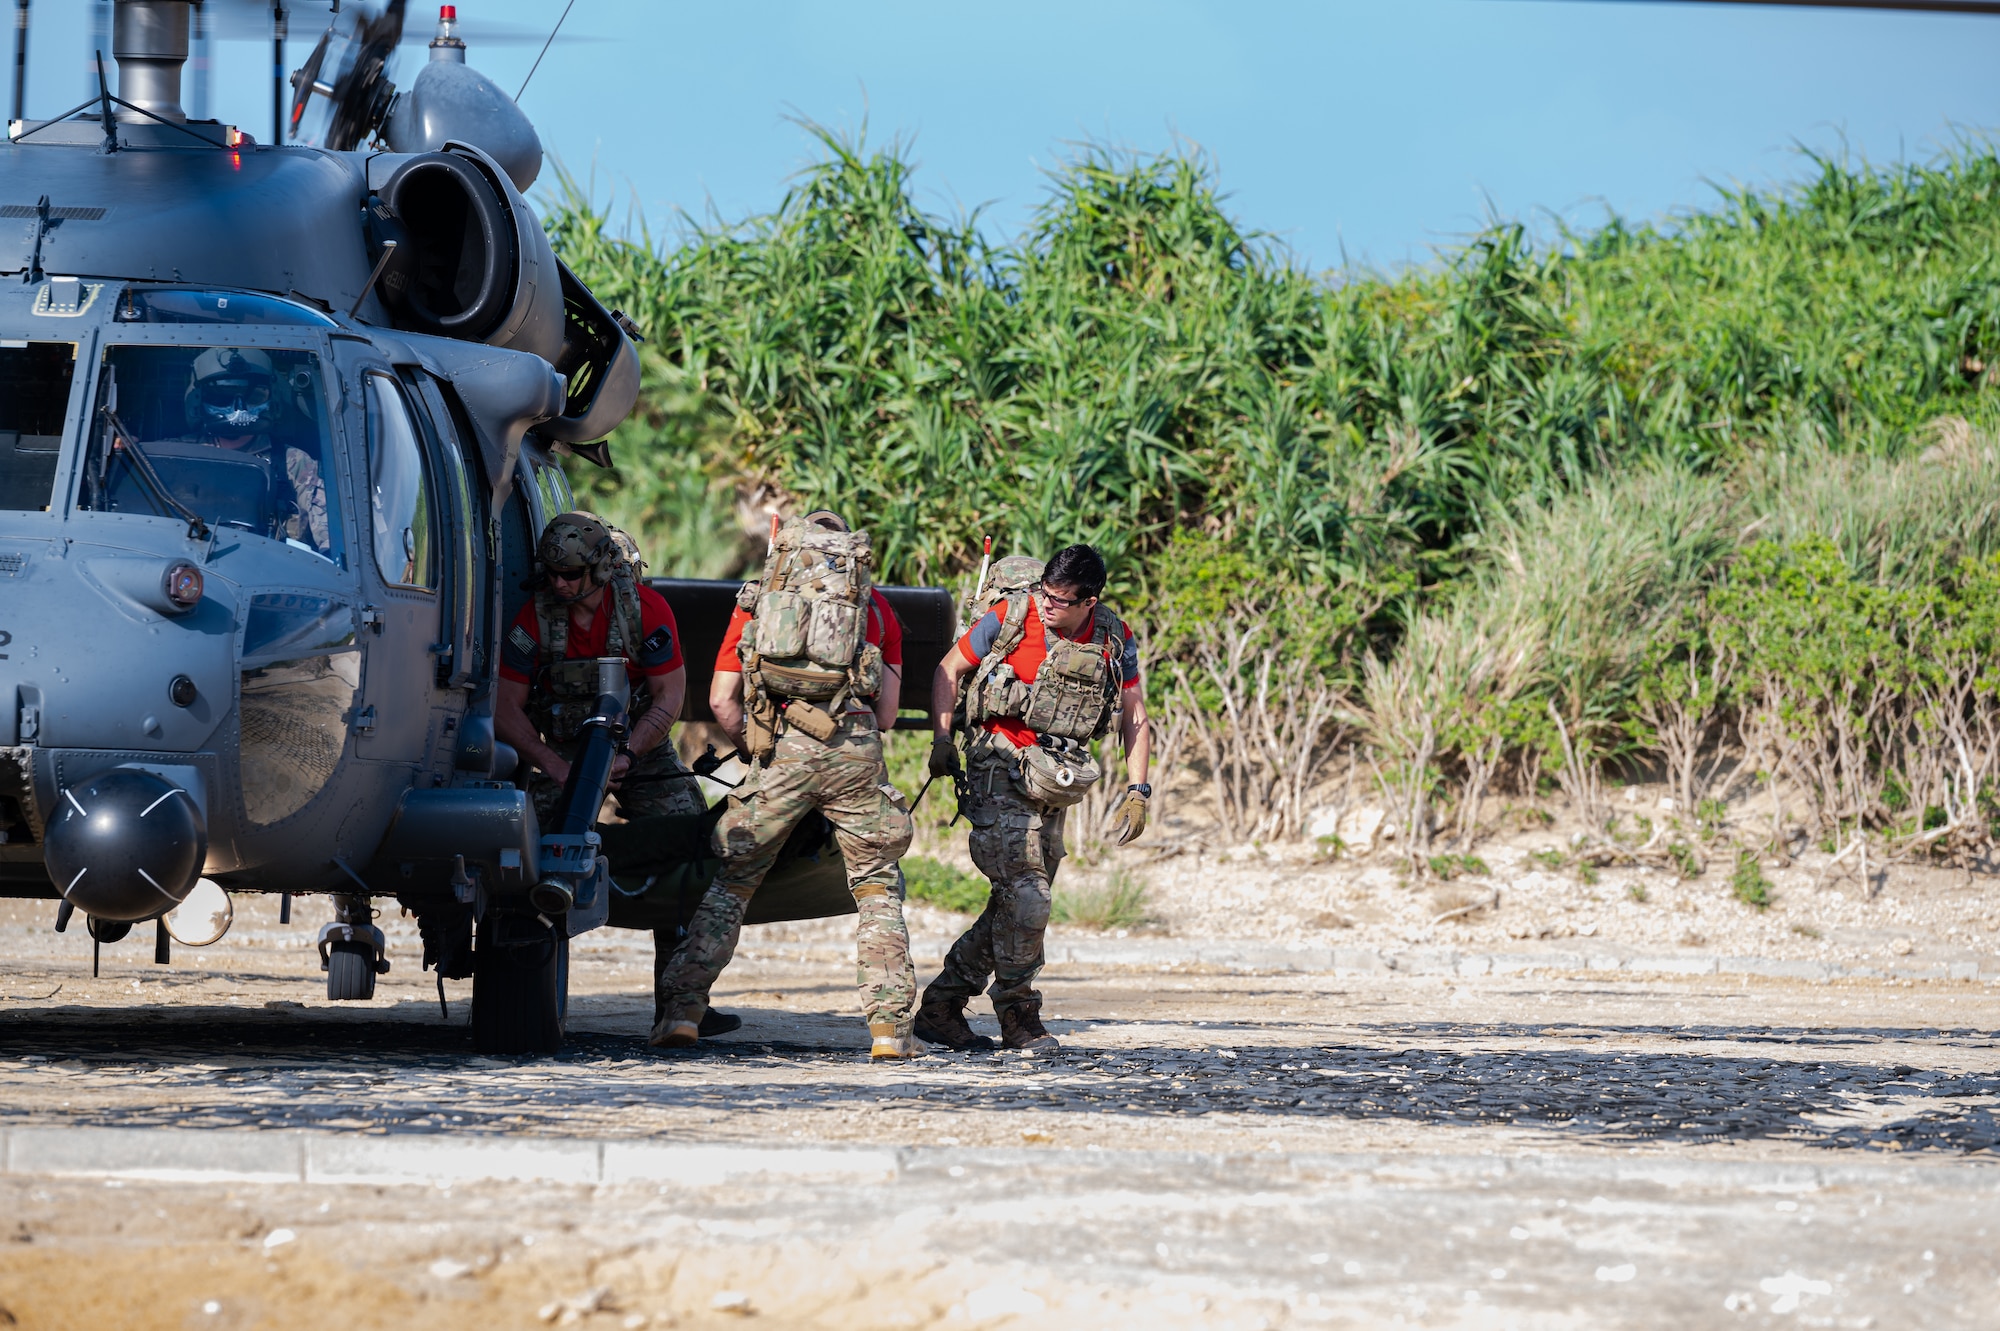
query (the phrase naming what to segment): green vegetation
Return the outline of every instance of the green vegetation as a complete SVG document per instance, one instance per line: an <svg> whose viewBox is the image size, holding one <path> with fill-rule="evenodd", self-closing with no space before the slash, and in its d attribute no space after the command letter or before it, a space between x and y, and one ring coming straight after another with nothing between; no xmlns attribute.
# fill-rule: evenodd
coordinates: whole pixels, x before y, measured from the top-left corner
<svg viewBox="0 0 2000 1331"><path fill-rule="evenodd" d="M1082 886L1058 886L1054 893L1051 918L1053 922L1103 930L1138 927L1147 921L1148 889L1144 881L1120 866L1112 870L1101 882Z"/></svg>
<svg viewBox="0 0 2000 1331"><path fill-rule="evenodd" d="M1431 873L1442 880L1448 881L1461 875L1482 876L1490 873L1489 866L1479 857L1468 854L1445 854L1430 857L1428 862Z"/></svg>
<svg viewBox="0 0 2000 1331"><path fill-rule="evenodd" d="M966 914L977 914L984 909L989 893L989 886L983 879L927 856L907 855L900 861L908 898Z"/></svg>
<svg viewBox="0 0 2000 1331"><path fill-rule="evenodd" d="M616 232L608 210L567 183L549 218L557 248L587 282L646 329L647 398L613 442L619 472L571 471L580 493L639 536L657 572L725 575L742 569L763 505L837 505L876 534L884 580L960 583L989 531L1001 552L1092 540L1112 562L1112 597L1144 630L1164 768L1191 767L1224 833L1237 841L1300 835L1319 783L1361 745L1380 774L1413 869L1472 850L1488 793L1558 791L1603 836L1605 769L1657 763L1703 841L1721 836L1717 754L1777 782L1776 836L1787 819L1942 847L1986 834L2000 780L1993 653L2000 612L2000 458L1990 444L2000 369L2000 158L1971 143L1931 164L1874 169L1814 158L1796 188L1722 192L1711 209L1656 226L1619 221L1542 241L1499 223L1419 271L1315 275L1225 211L1212 164L1197 156L1131 157L1089 147L1051 175L1046 199L1024 235L1004 240L916 206L909 155L820 135L826 152L768 216L686 229L672 245Z"/></svg>
<svg viewBox="0 0 2000 1331"><path fill-rule="evenodd" d="M1739 901L1760 911L1771 905L1770 890L1773 885L1765 876L1756 853L1748 848L1738 849L1730 880L1732 892Z"/></svg>

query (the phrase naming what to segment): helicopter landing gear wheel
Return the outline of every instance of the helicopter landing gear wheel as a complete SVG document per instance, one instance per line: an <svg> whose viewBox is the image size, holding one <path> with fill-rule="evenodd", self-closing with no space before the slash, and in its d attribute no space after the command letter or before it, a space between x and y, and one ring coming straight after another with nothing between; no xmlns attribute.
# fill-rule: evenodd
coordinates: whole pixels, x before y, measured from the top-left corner
<svg viewBox="0 0 2000 1331"><path fill-rule="evenodd" d="M569 953L568 938L533 916L519 917L489 912L481 925L474 958L472 1018L474 1049L485 1054L556 1053L562 1048L566 1013Z"/></svg>
<svg viewBox="0 0 2000 1331"><path fill-rule="evenodd" d="M329 949L327 975L327 996L330 1001L368 1000L374 996L376 978L373 951L364 944L349 942L334 942Z"/></svg>

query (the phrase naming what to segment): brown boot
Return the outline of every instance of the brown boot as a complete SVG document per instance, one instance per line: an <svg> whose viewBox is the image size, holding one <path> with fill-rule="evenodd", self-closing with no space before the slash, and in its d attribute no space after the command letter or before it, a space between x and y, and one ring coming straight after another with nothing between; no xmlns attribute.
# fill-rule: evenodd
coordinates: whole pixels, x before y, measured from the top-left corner
<svg viewBox="0 0 2000 1331"><path fill-rule="evenodd" d="M996 1047L991 1038L973 1031L964 1017L966 998L926 998L915 1015L914 1033L921 1040L959 1052L974 1051L990 1051Z"/></svg>
<svg viewBox="0 0 2000 1331"><path fill-rule="evenodd" d="M999 1011L1003 1045L1007 1048L1037 1053L1050 1053L1060 1049L1060 1043L1044 1027L1040 1018L1040 1000L1035 999L1009 1005Z"/></svg>

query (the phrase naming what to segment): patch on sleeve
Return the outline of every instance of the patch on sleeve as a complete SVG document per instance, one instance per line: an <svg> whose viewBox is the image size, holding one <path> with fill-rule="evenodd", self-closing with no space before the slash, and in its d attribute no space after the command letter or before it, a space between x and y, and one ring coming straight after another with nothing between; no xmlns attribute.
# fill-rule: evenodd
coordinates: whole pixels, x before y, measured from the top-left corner
<svg viewBox="0 0 2000 1331"><path fill-rule="evenodd" d="M668 627L662 624L645 637L641 645L642 656L648 659L663 659L671 655L673 644L673 635Z"/></svg>
<svg viewBox="0 0 2000 1331"><path fill-rule="evenodd" d="M532 657L536 652L538 644L522 625L516 624L508 635L509 645L522 654Z"/></svg>

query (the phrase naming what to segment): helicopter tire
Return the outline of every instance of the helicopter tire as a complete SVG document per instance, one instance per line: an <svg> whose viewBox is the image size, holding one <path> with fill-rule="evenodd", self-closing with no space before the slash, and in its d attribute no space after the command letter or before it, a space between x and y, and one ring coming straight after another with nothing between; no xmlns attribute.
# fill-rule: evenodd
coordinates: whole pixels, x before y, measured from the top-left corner
<svg viewBox="0 0 2000 1331"><path fill-rule="evenodd" d="M569 961L569 940L563 933L545 929L536 920L509 924L504 917L488 914L475 952L471 1025L475 1049L482 1054L552 1054L560 1051L564 1039Z"/></svg>
<svg viewBox="0 0 2000 1331"><path fill-rule="evenodd" d="M372 949L362 944L350 942L333 942L329 948L327 978L327 996L330 1001L351 1001L372 999L375 990L376 974Z"/></svg>

